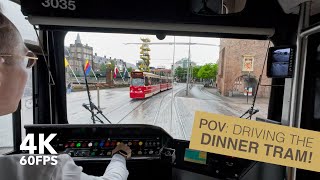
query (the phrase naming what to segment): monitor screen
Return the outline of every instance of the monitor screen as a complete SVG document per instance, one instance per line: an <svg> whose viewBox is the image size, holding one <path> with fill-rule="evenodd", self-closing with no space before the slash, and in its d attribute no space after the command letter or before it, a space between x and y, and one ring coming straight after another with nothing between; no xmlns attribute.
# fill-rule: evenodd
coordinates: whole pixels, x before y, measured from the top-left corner
<svg viewBox="0 0 320 180"><path fill-rule="evenodd" d="M295 52L293 47L271 47L269 50L268 62L267 75L268 77L273 78L291 78L293 73L293 64Z"/></svg>
<svg viewBox="0 0 320 180"><path fill-rule="evenodd" d="M186 148L185 150L184 161L186 161L199 164L207 164L207 152L200 151Z"/></svg>

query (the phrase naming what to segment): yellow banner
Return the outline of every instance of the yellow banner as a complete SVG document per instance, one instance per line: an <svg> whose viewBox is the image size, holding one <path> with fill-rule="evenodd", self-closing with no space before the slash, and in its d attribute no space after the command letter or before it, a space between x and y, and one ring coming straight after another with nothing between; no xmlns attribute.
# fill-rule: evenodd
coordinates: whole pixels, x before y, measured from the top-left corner
<svg viewBox="0 0 320 180"><path fill-rule="evenodd" d="M64 59L65 63L65 67L69 66L69 64L66 58Z"/></svg>
<svg viewBox="0 0 320 180"><path fill-rule="evenodd" d="M189 149L191 149L209 152L247 159L275 164L320 172L320 132L313 131L266 123L243 119L229 116L214 114L203 112L196 112Z"/></svg>

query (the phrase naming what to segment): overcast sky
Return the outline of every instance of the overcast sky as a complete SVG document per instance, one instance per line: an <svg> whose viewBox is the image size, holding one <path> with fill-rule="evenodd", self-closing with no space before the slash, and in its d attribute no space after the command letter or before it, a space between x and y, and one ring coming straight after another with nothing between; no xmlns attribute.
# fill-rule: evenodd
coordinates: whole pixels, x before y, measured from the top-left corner
<svg viewBox="0 0 320 180"><path fill-rule="evenodd" d="M93 33L79 32L82 43L93 47L95 53L96 53L100 56L104 56L122 59L127 62L135 64L137 60L139 60L140 45L126 45L123 43L141 43L140 37L150 37L151 43L160 42L173 42L174 40L173 36L168 36L163 40L159 40L153 35L120 34L102 33ZM28 22L22 14L20 10L20 6L7 0L0 0L4 13L17 27L24 38L30 40L37 41L34 29ZM202 65L206 63L215 63L219 56L219 46L197 45L191 45L191 60L195 62L199 65ZM173 61L173 53L174 45L150 45L151 66L165 66L169 68ZM216 45L220 45L220 39L216 38L209 38L191 37L191 43L200 43ZM188 45L176 45L175 54L175 61L177 61L188 56ZM66 35L65 42L65 46L68 46L74 43L78 32L70 32ZM176 42L182 42L189 43L189 37L176 37Z"/></svg>
<svg viewBox="0 0 320 180"><path fill-rule="evenodd" d="M65 39L65 45L73 44L76 38L78 33L80 34L81 42L88 45L93 47L95 54L96 52L99 56L103 56L122 59L127 62L134 63L134 65L138 59L139 61L140 44L135 44L125 45L125 43L141 43L140 37L148 37L151 41L151 43L162 42L160 43L170 42L174 42L174 36L168 36L163 40L158 40L155 35L147 35L125 34L105 33L101 33L69 32ZM191 37L191 42L196 43L211 44L209 45L191 45L191 59L195 62L200 65L207 63L215 63L219 56L219 46L209 46L212 45L220 45L220 39L216 38L209 38ZM165 66L170 67L173 61L174 45L150 45L151 66ZM176 45L175 50L175 61L179 60L183 58L188 57L188 45ZM176 42L180 42L189 43L189 37L176 36Z"/></svg>

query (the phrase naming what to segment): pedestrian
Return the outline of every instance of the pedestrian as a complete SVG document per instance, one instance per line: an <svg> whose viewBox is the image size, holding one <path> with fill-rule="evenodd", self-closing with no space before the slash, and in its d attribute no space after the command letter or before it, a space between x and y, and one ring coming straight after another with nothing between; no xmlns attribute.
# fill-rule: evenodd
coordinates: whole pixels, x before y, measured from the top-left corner
<svg viewBox="0 0 320 180"><path fill-rule="evenodd" d="M27 69L32 68L38 58L25 46L24 41L19 32L12 22L3 15L0 8L0 116L12 113L16 111L22 96L28 78ZM82 172L82 167L77 166L69 155L65 154L58 155L57 160L58 164L54 166L50 164L33 166L25 165L26 166L20 165L19 160L26 155L21 154L0 156L0 178L8 180L36 179L47 180L56 180L60 179L77 180L81 179L82 180L123 180L127 179L129 173L126 167L126 159L131 157L131 149L127 146L121 143L112 152L112 158L103 176L97 177L88 175Z"/></svg>
<svg viewBox="0 0 320 180"><path fill-rule="evenodd" d="M71 82L69 82L67 88L67 94L70 94L72 90L72 86Z"/></svg>

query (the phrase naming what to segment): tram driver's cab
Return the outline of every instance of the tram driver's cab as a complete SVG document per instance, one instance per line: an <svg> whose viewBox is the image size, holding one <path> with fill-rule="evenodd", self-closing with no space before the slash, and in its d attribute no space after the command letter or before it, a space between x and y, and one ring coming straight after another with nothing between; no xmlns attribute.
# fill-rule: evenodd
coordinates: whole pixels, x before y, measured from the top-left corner
<svg viewBox="0 0 320 180"><path fill-rule="evenodd" d="M266 122L284 125L294 125L292 118L300 116L302 128L320 131L319 114L316 108L319 107L319 90L320 76L317 70L319 63L318 55L320 44L319 33L313 34L317 29L316 24L320 21L316 6L318 2L312 1L312 14L308 14L310 3L301 4L300 19L298 15L291 12L288 4L283 0L246 0L202 1L198 0L126 1L119 1L115 0L105 1L94 0L88 1L67 0L63 1L47 0L40 1L32 0L11 1L20 5L22 12L37 33L37 39L40 43L36 45L26 41L28 48L36 53L39 59L31 74L32 80L32 109L33 119L23 127L21 123L21 107L13 115L13 141L14 150L11 154L25 153L18 148L25 134L44 134L48 136L53 133L57 135L50 143L58 153L67 153L72 157L76 164L83 167L83 172L91 175L102 176L112 156L111 152L117 144L121 142L131 147L132 153L132 158L126 161L129 172L129 179L202 179L215 180L219 179L264 180L277 180L290 179L288 175L291 171L282 166L189 149L189 138L178 139L167 133L168 129L157 126L151 122L156 122L160 112L153 111L155 118L136 119L132 114L133 123L119 123L127 121L127 116L115 121L111 118L118 118L111 112L107 113L108 121L113 124L101 124L93 119L93 114L87 114L88 123L81 121L77 125L69 122L75 122L66 111L75 107L67 106L66 83L66 63L65 37L69 31L88 32L136 34L209 37L263 40L271 40L274 46L294 47L296 57L295 68L290 75L274 78L270 84L271 90ZM132 113L139 107L147 108L152 98L161 106L169 96L175 98L177 93L164 92L162 100L156 99L158 96L139 101L129 101L134 107L125 111ZM298 170L296 175L298 179L319 175L308 171ZM302 25L303 19L313 25L310 29L307 24ZM77 100L83 98L87 101L87 94L83 93ZM308 36L313 36L312 41L309 37L309 44L303 39ZM301 50L301 44L311 48ZM90 83L86 82L86 89L91 88ZM293 106L296 114L289 113ZM173 104L170 108L178 108L177 104ZM293 90L297 94L289 96ZM184 127L182 122L181 129L193 127ZM28 100L23 100L24 104L28 104ZM121 108L109 105L113 109ZM305 30L304 36L299 33ZM270 76L274 71L268 71ZM173 124L172 128L179 128ZM181 123L179 117L176 121ZM300 89L299 85L305 88Z"/></svg>

